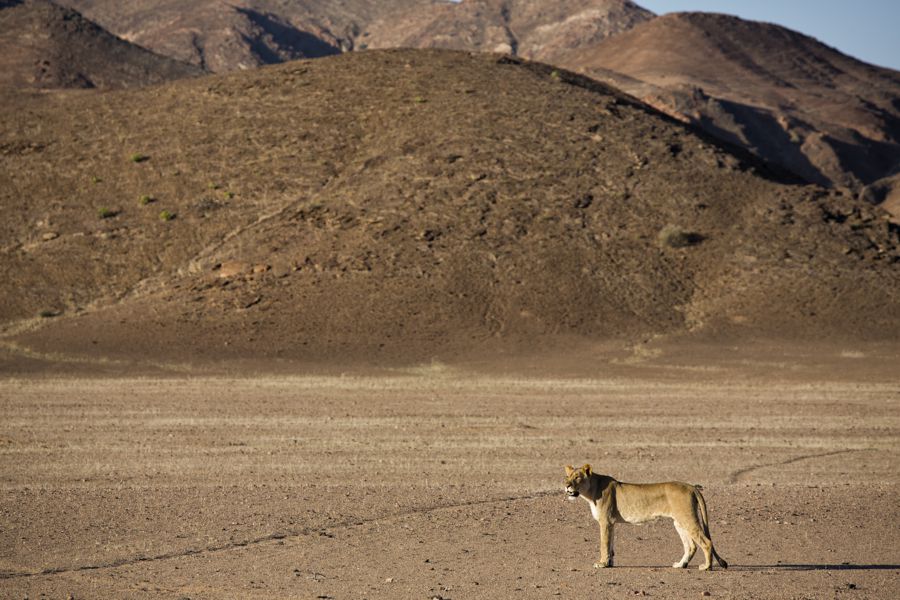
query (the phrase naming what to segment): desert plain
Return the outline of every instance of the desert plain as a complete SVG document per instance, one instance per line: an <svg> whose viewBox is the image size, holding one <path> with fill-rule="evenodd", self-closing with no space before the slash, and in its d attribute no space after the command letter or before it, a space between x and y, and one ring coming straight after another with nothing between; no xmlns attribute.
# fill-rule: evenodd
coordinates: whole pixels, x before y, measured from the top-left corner
<svg viewBox="0 0 900 600"><path fill-rule="evenodd" d="M0 382L0 483L0 598L633 598L892 598L900 594L898 530L900 388L890 368L856 377L860 355L849 350L803 370L770 354L714 366L650 359L565 377L454 367L440 363L371 372L289 375L87 376L81 374L9 377ZM700 573L698 555L684 571L669 566L681 556L680 542L670 520L616 527L616 567L594 570L599 534L585 503L565 501L562 466L584 462L623 481L681 480L704 485L714 543L731 568Z"/></svg>

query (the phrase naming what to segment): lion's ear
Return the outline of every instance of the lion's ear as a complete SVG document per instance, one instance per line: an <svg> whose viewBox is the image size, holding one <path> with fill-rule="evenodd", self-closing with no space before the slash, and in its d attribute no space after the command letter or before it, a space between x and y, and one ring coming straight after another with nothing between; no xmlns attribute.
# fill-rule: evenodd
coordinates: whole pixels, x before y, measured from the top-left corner
<svg viewBox="0 0 900 600"><path fill-rule="evenodd" d="M591 475L591 468L590 464L585 464L583 467L583 471L587 476Z"/></svg>
<svg viewBox="0 0 900 600"><path fill-rule="evenodd" d="M572 466L568 465L566 466L565 467L565 471L567 476L571 476L571 475L575 470Z"/></svg>

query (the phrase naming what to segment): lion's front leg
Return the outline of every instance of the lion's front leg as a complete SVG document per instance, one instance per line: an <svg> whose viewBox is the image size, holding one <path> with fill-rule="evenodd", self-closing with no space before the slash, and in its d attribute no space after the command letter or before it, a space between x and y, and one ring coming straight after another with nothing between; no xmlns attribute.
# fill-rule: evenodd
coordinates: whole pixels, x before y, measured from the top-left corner
<svg viewBox="0 0 900 600"><path fill-rule="evenodd" d="M599 520L600 530L600 558L594 565L595 568L603 568L612 567L614 554L613 547L614 530L612 524L605 520Z"/></svg>

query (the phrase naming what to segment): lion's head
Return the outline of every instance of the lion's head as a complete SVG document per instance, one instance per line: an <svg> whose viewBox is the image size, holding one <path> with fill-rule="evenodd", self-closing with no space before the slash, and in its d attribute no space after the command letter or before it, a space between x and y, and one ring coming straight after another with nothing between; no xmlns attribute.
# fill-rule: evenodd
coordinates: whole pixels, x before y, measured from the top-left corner
<svg viewBox="0 0 900 600"><path fill-rule="evenodd" d="M589 480L592 472L590 464L586 464L578 469L568 466L565 467L566 476L565 483L565 488L568 499L573 500L579 496L583 490L587 490L589 485Z"/></svg>

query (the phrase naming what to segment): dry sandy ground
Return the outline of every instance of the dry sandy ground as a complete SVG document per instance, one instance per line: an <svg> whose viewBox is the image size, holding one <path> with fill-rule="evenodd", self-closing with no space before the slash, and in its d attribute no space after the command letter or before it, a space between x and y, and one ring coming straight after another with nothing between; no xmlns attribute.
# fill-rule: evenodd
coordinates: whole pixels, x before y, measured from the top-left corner
<svg viewBox="0 0 900 600"><path fill-rule="evenodd" d="M504 379L430 368L383 377L115 379L4 379L0 389L0 598L554 598L900 598L900 440L900 384L738 380L703 383L684 381ZM566 502L562 493L563 464L586 462L625 481L677 479L704 484L714 542L732 568L705 573L670 568L682 551L670 521L617 528L617 569L596 571L597 529L584 502Z"/></svg>

